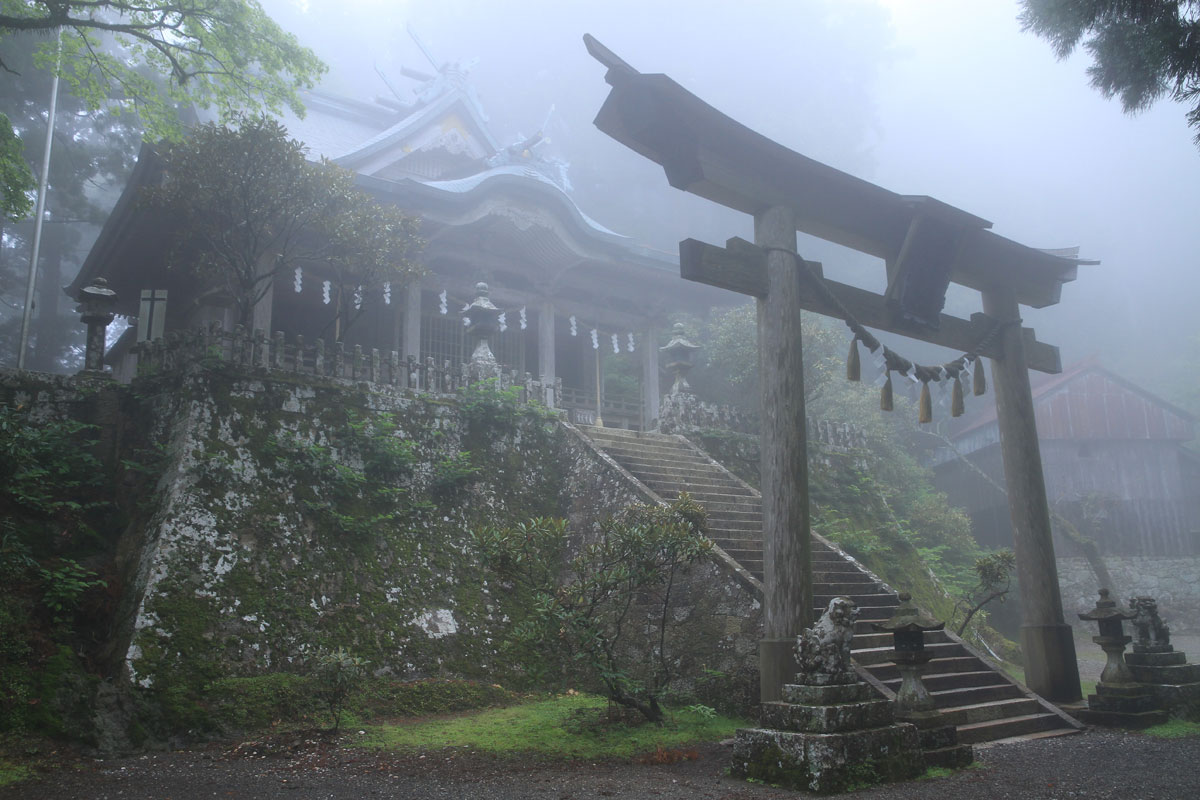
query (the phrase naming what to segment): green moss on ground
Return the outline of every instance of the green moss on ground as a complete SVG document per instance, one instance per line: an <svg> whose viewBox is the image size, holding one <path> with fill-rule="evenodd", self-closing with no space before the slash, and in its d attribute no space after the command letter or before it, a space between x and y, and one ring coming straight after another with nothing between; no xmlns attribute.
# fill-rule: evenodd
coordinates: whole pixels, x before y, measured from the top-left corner
<svg viewBox="0 0 1200 800"><path fill-rule="evenodd" d="M410 750L430 750L465 747L498 755L532 754L557 759L633 758L642 755L685 748L729 737L747 722L710 713L703 709L671 711L667 724L657 726L623 713L613 715L606 700L594 695L576 693L526 701L518 705L455 717L369 727L366 736L354 740L357 745L387 749Z"/></svg>
<svg viewBox="0 0 1200 800"><path fill-rule="evenodd" d="M1153 737L1170 739L1195 737L1200 736L1200 723L1177 719L1165 723L1147 728L1142 732Z"/></svg>

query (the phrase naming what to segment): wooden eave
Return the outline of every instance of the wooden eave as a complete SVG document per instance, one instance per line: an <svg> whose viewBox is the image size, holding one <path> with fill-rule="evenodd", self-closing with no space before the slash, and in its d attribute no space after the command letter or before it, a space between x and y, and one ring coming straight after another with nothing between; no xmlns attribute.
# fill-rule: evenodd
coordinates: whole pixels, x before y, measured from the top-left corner
<svg viewBox="0 0 1200 800"><path fill-rule="evenodd" d="M584 36L589 52L608 68L605 80L613 87L594 121L598 128L645 157L661 165L670 185L753 216L775 205L795 209L799 231L893 262L899 255L909 229L920 216L932 216L961 230L950 280L976 290L1010 289L1022 304L1040 308L1059 302L1062 283L1075 280L1077 264L1090 262L1060 257L1015 242L989 231L992 223L930 197L901 195L801 155L735 121L693 95L666 75L639 73L590 36Z"/></svg>

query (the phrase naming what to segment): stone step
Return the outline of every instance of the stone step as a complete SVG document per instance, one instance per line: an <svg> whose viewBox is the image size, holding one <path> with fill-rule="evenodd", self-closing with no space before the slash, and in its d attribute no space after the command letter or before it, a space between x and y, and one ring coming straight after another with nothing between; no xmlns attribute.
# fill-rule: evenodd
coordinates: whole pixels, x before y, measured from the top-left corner
<svg viewBox="0 0 1200 800"><path fill-rule="evenodd" d="M944 691L967 688L976 688L986 686L1013 686L1001 676L992 670L981 670L979 671L935 673L930 672L923 677L923 681L930 692ZM900 684L900 677L881 681L893 691L897 691Z"/></svg>
<svg viewBox="0 0 1200 800"><path fill-rule="evenodd" d="M892 662L893 647L887 646L862 649L853 652L854 660L865 666L886 664ZM967 653L958 642L945 642L927 645L925 649L927 653L932 653L935 659L952 657Z"/></svg>
<svg viewBox="0 0 1200 800"><path fill-rule="evenodd" d="M1031 737L1035 734L1058 730L1064 733L1077 732L1056 715L1048 712L1022 714L958 725L957 729L959 742L965 744L973 744Z"/></svg>
<svg viewBox="0 0 1200 800"><path fill-rule="evenodd" d="M861 615L866 608L873 608L891 605L896 606L899 599L895 593L872 592L866 593L846 595L859 609ZM823 610L828 606L829 602L839 595L835 594L819 594L814 592L813 598L814 606Z"/></svg>
<svg viewBox="0 0 1200 800"><path fill-rule="evenodd" d="M761 511L761 505L757 498L744 494L732 491L732 487L712 485L702 486L654 480L643 477L638 478L662 497L674 497L685 491L698 502L705 504L712 502L746 507L735 510Z"/></svg>
<svg viewBox="0 0 1200 800"><path fill-rule="evenodd" d="M723 531L736 538L752 538L761 541L761 524L753 521L721 519L709 515L707 521L708 531Z"/></svg>
<svg viewBox="0 0 1200 800"><path fill-rule="evenodd" d="M974 747L988 747L1032 740L1062 736L1077 735L1083 731L1070 726L996 739L992 739L975 743ZM1060 724L1066 724L1059 720Z"/></svg>
<svg viewBox="0 0 1200 800"><path fill-rule="evenodd" d="M942 709L943 717L947 723L959 726L1005 718L1036 714L1041 708L1035 700L1022 696L1021 697L988 701Z"/></svg>
<svg viewBox="0 0 1200 800"><path fill-rule="evenodd" d="M681 449L658 449L635 446L614 445L608 444L601 448L616 460L647 465L651 467L668 468L674 467L691 468L699 468L712 473L725 475L723 471L713 465L710 460L689 450Z"/></svg>
<svg viewBox="0 0 1200 800"><path fill-rule="evenodd" d="M943 709L956 708L1025 697L1019 687L1009 683L962 687L942 690L933 690L926 682L926 687L934 698L939 708Z"/></svg>
<svg viewBox="0 0 1200 800"><path fill-rule="evenodd" d="M823 595L849 595L869 593L866 587L877 587L876 583L866 574L858 573L862 580L854 580L854 573L846 573L842 575L835 573L836 579L825 579L821 577L821 573L814 571L814 592Z"/></svg>
<svg viewBox="0 0 1200 800"><path fill-rule="evenodd" d="M761 512L755 511L750 511L732 510L726 509L709 515L710 523L742 522L756 525L761 532L762 526L762 517Z"/></svg>
<svg viewBox="0 0 1200 800"><path fill-rule="evenodd" d="M889 632L873 632L856 633L853 639L852 646L854 650L893 646L893 634ZM932 631L924 633L924 641L926 645L950 641L949 636L943 631Z"/></svg>
<svg viewBox="0 0 1200 800"><path fill-rule="evenodd" d="M931 661L927 669L930 673L944 674L949 673L978 672L986 670L986 665L977 657L967 654L963 650L963 654L938 658ZM859 661L861 665L865 666L876 678L884 682L899 678L899 672L894 663L890 660L870 663ZM858 654L853 655L858 661Z"/></svg>

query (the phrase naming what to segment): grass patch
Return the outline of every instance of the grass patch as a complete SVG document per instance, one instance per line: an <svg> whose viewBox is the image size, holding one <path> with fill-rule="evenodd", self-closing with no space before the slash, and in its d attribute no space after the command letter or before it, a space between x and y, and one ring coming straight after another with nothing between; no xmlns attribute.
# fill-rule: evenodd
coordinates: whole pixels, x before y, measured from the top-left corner
<svg viewBox="0 0 1200 800"><path fill-rule="evenodd" d="M1145 734L1159 738L1173 739L1200 736L1200 723L1183 720L1172 720L1166 723L1144 729Z"/></svg>
<svg viewBox="0 0 1200 800"><path fill-rule="evenodd" d="M736 729L745 725L744 721L696 710L684 709L670 712L664 725L656 726L625 714L611 715L607 700L594 695L569 694L533 700L512 707L488 710L463 716L371 727L356 743L365 746L403 750L433 750L447 748L466 748L498 755L533 753L555 759L631 758L645 753L661 753L731 736Z"/></svg>
<svg viewBox="0 0 1200 800"><path fill-rule="evenodd" d="M32 773L28 767L16 764L4 759L0 758L0 788L23 781L31 777Z"/></svg>

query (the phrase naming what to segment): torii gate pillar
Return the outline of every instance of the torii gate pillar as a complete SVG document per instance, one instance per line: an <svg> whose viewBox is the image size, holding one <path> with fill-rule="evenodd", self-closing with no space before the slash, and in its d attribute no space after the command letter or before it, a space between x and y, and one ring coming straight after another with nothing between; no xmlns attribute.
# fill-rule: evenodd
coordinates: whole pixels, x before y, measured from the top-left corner
<svg viewBox="0 0 1200 800"><path fill-rule="evenodd" d="M762 702L781 700L783 683L790 682L797 671L794 649L797 636L809 622L813 611L807 454L801 330L801 273L794 257L797 242L795 211L786 207L773 207L755 215L755 242L766 251L766 294L757 300L760 381L762 404L761 473L763 528L764 588L764 635L760 645L760 690Z"/></svg>
<svg viewBox="0 0 1200 800"><path fill-rule="evenodd" d="M991 358L993 380L1002 457L1012 525L1017 574L1020 584L1022 615L1020 642L1025 664L1025 683L1035 692L1056 702L1073 702L1082 699L1072 629L1064 621L1051 528L1050 517L1025 350L1025 338L1019 325L1008 325L1001 336L1002 356ZM982 292L983 312L998 320L1016 320L1019 316L1019 304L1012 289L994 289Z"/></svg>

